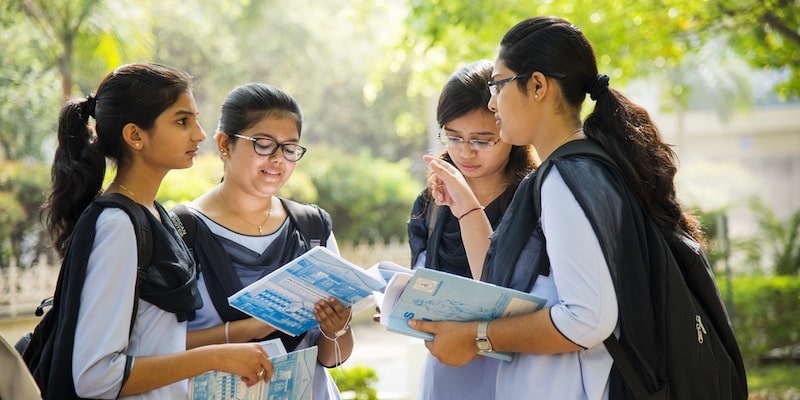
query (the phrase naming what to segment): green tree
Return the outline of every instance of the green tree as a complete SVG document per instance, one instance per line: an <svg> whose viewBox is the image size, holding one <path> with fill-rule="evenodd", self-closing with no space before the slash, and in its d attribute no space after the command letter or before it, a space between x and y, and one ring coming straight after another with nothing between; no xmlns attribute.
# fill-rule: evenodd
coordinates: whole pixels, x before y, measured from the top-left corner
<svg viewBox="0 0 800 400"><path fill-rule="evenodd" d="M127 16L136 15L139 10L136 2L125 1L105 2L101 0L25 0L17 3L22 11L38 30L42 42L41 49L46 62L55 66L60 74L63 100L67 100L73 95L76 82L91 82L89 87L82 86L85 92L93 90L98 77L103 75L120 64L123 59L146 52L147 37L145 32L135 28L135 24L126 23Z"/></svg>
<svg viewBox="0 0 800 400"><path fill-rule="evenodd" d="M219 107L226 94L235 86L250 82L270 83L290 93L298 100L305 114L303 141L313 149L329 146L354 150L367 149L377 157L398 160L409 154L421 154L425 147L425 117L430 105L426 99L409 95L407 89L412 72L413 59L406 57L392 64L391 72L377 77L373 72L386 62L386 55L402 32L402 19L387 6L378 6L366 1L337 0L326 2L303 0L296 2L261 1L255 2L199 0L190 9L175 0L145 2L141 25L154 37L151 46L155 60L185 69L195 77L195 95L200 111L201 122L209 135L214 131ZM205 150L213 147L210 139L203 146Z"/></svg>
<svg viewBox="0 0 800 400"><path fill-rule="evenodd" d="M347 151L333 153L347 163L333 172L348 174L355 170L367 181L379 180L380 169L369 171L375 165L388 172L387 186L357 187L357 195L370 201L329 203L342 218L336 229L342 239L405 236L405 219L412 200L405 192L417 192L419 185L407 175L408 162L393 163L425 152L425 134L432 104L427 95L410 95L409 82L418 67L418 59L391 48L402 33L404 3L338 0L322 3L311 0L290 3L274 1L198 0L189 7L176 0L115 1L99 0L0 0L0 33L5 40L0 81L0 160L50 160L54 143L58 109L66 97L91 93L104 74L122 63L153 61L180 67L194 76L195 94L202 123L210 137L202 146L206 154L214 150L212 137L221 100L236 85L255 81L275 84L296 97L306 114L302 141L312 150L302 165L314 169L317 157L336 147ZM324 196L315 185L327 178L299 170L284 190L287 196L308 202L327 202L338 197L326 195L344 188L326 186ZM158 201L185 201L208 183L205 178L215 174L175 181L168 176ZM374 189L390 195L374 196ZM439 91L442 79L431 90ZM364 222L350 223L363 215ZM372 154L363 158L352 154Z"/></svg>
<svg viewBox="0 0 800 400"><path fill-rule="evenodd" d="M3 50L0 54L0 162L11 160L38 159L42 158L42 148L49 134L55 131L55 117L45 118L44 115L53 115L53 110L57 109L60 99L59 81L57 73L43 60L39 34L29 21L19 11L15 12L7 4L3 9L0 18L0 35L3 39Z"/></svg>
<svg viewBox="0 0 800 400"><path fill-rule="evenodd" d="M269 82L285 90L298 100L305 114L304 139L314 150L327 146L347 149L356 153L363 149L371 152L375 157L398 160L409 154L420 154L425 148L425 115L429 105L425 98L408 94L413 58L403 58L392 63L391 71L381 75L378 81L372 72L384 64L391 46L402 32L401 19L387 6L375 6L373 2L344 0L327 1L301 0L296 2L271 2L257 9L250 8L231 25L235 48L229 50L239 55L228 59L228 69L237 77L229 87L251 81ZM407 122L406 113L418 116L419 123Z"/></svg>
<svg viewBox="0 0 800 400"><path fill-rule="evenodd" d="M135 58L147 50L147 39L136 23L123 23L126 12L136 16L136 5L129 2L103 2L99 0L24 0L0 0L0 35L4 43L4 50L0 56L0 144L0 160L41 159L52 153L47 148L53 146L56 128L57 114L60 105L77 91L82 95L92 92L103 75L126 59Z"/></svg>
<svg viewBox="0 0 800 400"><path fill-rule="evenodd" d="M704 39L713 39L719 36L724 37L731 48L756 69L775 69L788 70L787 79L776 86L777 93L783 98L800 98L800 22L800 2L796 0L724 0L720 1L705 2L693 15L697 19L698 30Z"/></svg>
<svg viewBox="0 0 800 400"><path fill-rule="evenodd" d="M576 24L594 44L600 69L619 82L643 75L668 71L680 65L685 57L700 49L710 40L724 39L745 61L758 68L788 69L792 76L777 88L784 97L800 96L800 26L798 0L734 0L699 2L675 0L633 2L618 0L578 0L566 2L506 0L501 3L489 0L411 0L411 14L407 20L409 35L405 43L408 48L423 47L438 54L436 59L444 61L436 67L447 66L447 60L467 60L494 56L495 49L505 31L522 19L537 15L558 15Z"/></svg>

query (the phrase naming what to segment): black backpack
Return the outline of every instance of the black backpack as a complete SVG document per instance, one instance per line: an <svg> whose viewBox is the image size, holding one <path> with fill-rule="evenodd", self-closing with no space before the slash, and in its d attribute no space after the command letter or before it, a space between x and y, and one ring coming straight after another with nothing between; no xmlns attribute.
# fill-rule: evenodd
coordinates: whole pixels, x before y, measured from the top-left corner
<svg viewBox="0 0 800 400"><path fill-rule="evenodd" d="M656 332L664 354L659 355L664 365L645 366L656 375L655 381L643 378L641 365L632 362L642 349L633 348L624 339L620 341L612 334L603 342L615 361L612 370L611 399L645 399L649 400L676 399L730 400L747 399L748 393L744 363L726 310L709 264L699 244L686 234L672 237L657 233L661 248L668 248L670 253L662 255L668 260L665 276L661 277L665 282L666 294L664 299L652 299L654 307L668 310L663 330ZM533 201L537 217L541 216L541 185L554 159L573 156L584 156L597 159L618 170L615 163L599 145L589 140L576 140L563 145L542 163L535 176ZM656 349L646 349L651 353Z"/></svg>
<svg viewBox="0 0 800 400"><path fill-rule="evenodd" d="M64 276L63 260L62 267L58 277L54 296L44 300L36 310L36 315L44 315L32 333L28 333L19 340L15 346L20 352L25 363L34 378L44 397L48 398L47 382L51 372L51 366L58 314L61 308L60 297L64 281L70 277ZM84 213L95 213L94 221L103 208L113 207L122 209L128 214L133 224L137 242L138 260L138 268L134 304L129 332L132 331L138 307L139 292L151 260L153 242L150 224L143 208L124 195L114 193L99 197L88 206ZM43 307L53 306L45 313ZM75 245L87 246L91 244L82 243Z"/></svg>

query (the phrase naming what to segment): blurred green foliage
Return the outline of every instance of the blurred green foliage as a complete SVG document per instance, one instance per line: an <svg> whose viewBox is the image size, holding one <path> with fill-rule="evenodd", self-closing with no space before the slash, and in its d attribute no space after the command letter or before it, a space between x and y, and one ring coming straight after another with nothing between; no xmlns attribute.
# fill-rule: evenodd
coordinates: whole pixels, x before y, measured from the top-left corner
<svg viewBox="0 0 800 400"><path fill-rule="evenodd" d="M50 174L49 168L38 163L22 162L2 162L0 166L0 267L9 266L12 258L18 266L25 266L42 256L52 259L54 255L48 237L44 231L39 211L45 200L45 194L48 189Z"/></svg>
<svg viewBox="0 0 800 400"><path fill-rule="evenodd" d="M363 243L388 242L392 239L404 240L406 236L406 223L411 206L423 184L411 178L408 161L393 163L372 157L364 151L355 157L335 150L313 152L300 161L292 176L280 192L280 196L305 203L316 203L331 214L337 242ZM5 162L0 170L0 266L9 266L10 257L14 257L18 265L25 266L42 254L52 257L49 240L43 231L39 213L49 187L49 169L40 164ZM196 159L193 168L170 171L163 181L156 198L167 209L192 200L219 183L222 176L222 163L216 155L204 154ZM106 171L105 186L112 180L115 172L112 167Z"/></svg>
<svg viewBox="0 0 800 400"><path fill-rule="evenodd" d="M747 365L757 365L762 355L769 350L791 346L797 346L800 341L800 276L737 276L732 279L733 289L733 306L728 310L731 317L735 333ZM718 278L718 283L721 287L726 283Z"/></svg>
<svg viewBox="0 0 800 400"><path fill-rule="evenodd" d="M492 59L503 34L515 24L526 18L543 15L552 15L565 18L582 30L593 45L598 61L598 69L619 84L638 77L671 73L681 70L684 64L692 65L699 55L707 64L727 57L731 52L757 70L768 69L787 71L784 78L773 90L782 98L800 98L800 22L797 0L747 0L701 1L666 0L658 2L615 0L532 1L508 0L500 2L492 0L410 0L411 11L406 23L408 34L403 44L410 49L422 49L435 55L439 63L427 65L430 69L446 73L449 69L448 60ZM690 87L681 79L672 79L665 82L670 87L666 92L676 96L679 102L685 104ZM701 64L686 70L688 76L703 73ZM702 53L709 47L716 49L710 58ZM708 75L722 76L720 68L716 68ZM719 101L730 101L721 96Z"/></svg>
<svg viewBox="0 0 800 400"><path fill-rule="evenodd" d="M775 275L797 276L800 271L800 210L795 211L787 219L782 219L772 210L766 206L759 200L752 200L749 208L754 211L758 226L759 234L741 241L739 245L746 255L747 262L754 265L768 265Z"/></svg>
<svg viewBox="0 0 800 400"><path fill-rule="evenodd" d="M785 363L761 366L748 367L747 372L748 385L750 394L749 400L764 400L795 399L800 391L800 363Z"/></svg>
<svg viewBox="0 0 800 400"><path fill-rule="evenodd" d="M378 400L377 391L374 386L378 381L378 377L375 370L366 366L356 365L352 367L339 369L330 372L334 378L339 391L343 393L348 392L352 392L355 397L347 397L356 400Z"/></svg>
<svg viewBox="0 0 800 400"><path fill-rule="evenodd" d="M407 235L406 224L413 202L423 185L410 176L410 161L404 160L393 162L374 158L364 151L358 154L331 149L308 161L304 159L302 165L298 165L298 169L309 174L318 192L318 204L332 215L334 223L334 231L338 240L372 243L382 240L387 241L393 238L404 240Z"/></svg>

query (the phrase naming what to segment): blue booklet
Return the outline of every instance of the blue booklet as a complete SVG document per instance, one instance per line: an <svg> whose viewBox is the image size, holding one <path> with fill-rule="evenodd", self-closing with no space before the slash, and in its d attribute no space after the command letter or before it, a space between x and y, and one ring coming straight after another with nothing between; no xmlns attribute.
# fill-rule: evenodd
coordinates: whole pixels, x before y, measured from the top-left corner
<svg viewBox="0 0 800 400"><path fill-rule="evenodd" d="M538 310L544 306L547 300L527 293L439 271L419 267L411 274L396 273L383 292L382 300L378 296L381 312L381 323L390 331L428 340L434 339L430 333L418 331L408 327L407 320L418 319L433 321L466 321L489 320L501 317L525 314ZM481 355L508 361L513 360L513 353L502 352L480 353Z"/></svg>
<svg viewBox="0 0 800 400"><path fill-rule="evenodd" d="M347 261L324 247L318 246L241 290L228 298L229 304L245 313L263 321L292 336L298 335L318 325L314 313L315 304L320 300L335 297L346 307L353 306L354 311L364 307L359 305L372 302L372 293L385 288L385 282L368 274L360 267Z"/></svg>
<svg viewBox="0 0 800 400"><path fill-rule="evenodd" d="M222 400L235 399L256 400L279 399L310 399L313 392L313 381L317 359L318 348L315 346L295 351L287 354L279 338L261 343L269 355L273 368L273 378L267 382L260 382L250 387L246 386L239 376L229 373L217 371L210 371L194 377L189 380L189 400Z"/></svg>

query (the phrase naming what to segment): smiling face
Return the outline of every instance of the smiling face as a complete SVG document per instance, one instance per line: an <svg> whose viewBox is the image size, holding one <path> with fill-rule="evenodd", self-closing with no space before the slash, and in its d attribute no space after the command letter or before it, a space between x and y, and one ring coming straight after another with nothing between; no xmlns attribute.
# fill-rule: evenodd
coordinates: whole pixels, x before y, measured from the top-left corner
<svg viewBox="0 0 800 400"><path fill-rule="evenodd" d="M217 135L218 147L230 149L230 155L225 167L224 181L228 184L234 184L242 190L258 197L262 197L275 195L288 180L296 167L296 162L287 161L284 156L284 150L279 148L274 154L267 156L261 156L254 151L253 142L246 139L237 138L231 142L232 138L225 134L221 133ZM241 132L233 133L254 138L270 138L281 144L299 144L300 136L295 118L268 116Z"/></svg>
<svg viewBox="0 0 800 400"><path fill-rule="evenodd" d="M448 154L456 166L468 180L487 178L502 178L507 164L511 146L499 140L499 132L493 114L485 110L474 110L445 124L440 135L462 139L463 143L446 146ZM468 142L472 140L476 140L488 142L498 142L492 146L484 146L479 150L474 149Z"/></svg>

